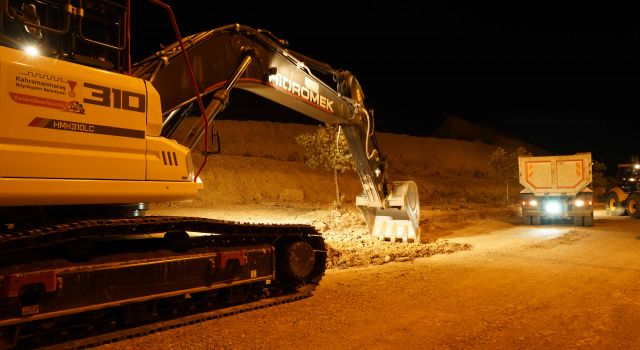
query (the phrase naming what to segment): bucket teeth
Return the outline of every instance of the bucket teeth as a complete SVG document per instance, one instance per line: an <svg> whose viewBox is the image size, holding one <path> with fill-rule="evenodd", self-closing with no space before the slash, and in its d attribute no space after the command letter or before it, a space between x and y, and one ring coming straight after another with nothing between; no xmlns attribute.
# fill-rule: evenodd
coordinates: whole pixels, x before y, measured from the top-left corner
<svg viewBox="0 0 640 350"><path fill-rule="evenodd" d="M356 203L364 215L370 232L372 236L382 240L394 242L415 242L420 240L419 219L420 209L417 188L414 182L410 181L394 183L394 191L388 196L387 200L390 204L390 208L378 208L369 206L366 196L362 195L357 198Z"/></svg>
<svg viewBox="0 0 640 350"><path fill-rule="evenodd" d="M375 219L372 230L372 235L380 240L409 243L415 242L418 238L417 230L413 230L412 223L408 220L398 220L388 216L376 216Z"/></svg>

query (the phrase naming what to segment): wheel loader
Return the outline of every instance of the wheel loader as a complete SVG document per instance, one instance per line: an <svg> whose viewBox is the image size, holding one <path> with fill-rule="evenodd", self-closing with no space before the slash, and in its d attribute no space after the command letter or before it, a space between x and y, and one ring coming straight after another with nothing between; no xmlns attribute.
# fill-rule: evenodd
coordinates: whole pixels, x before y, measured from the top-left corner
<svg viewBox="0 0 640 350"><path fill-rule="evenodd" d="M635 162L618 164L616 176L616 186L608 189L605 198L605 210L608 215L617 216L628 215L636 218L640 218L639 206L640 200L640 187L639 183L640 177L640 163L636 160Z"/></svg>

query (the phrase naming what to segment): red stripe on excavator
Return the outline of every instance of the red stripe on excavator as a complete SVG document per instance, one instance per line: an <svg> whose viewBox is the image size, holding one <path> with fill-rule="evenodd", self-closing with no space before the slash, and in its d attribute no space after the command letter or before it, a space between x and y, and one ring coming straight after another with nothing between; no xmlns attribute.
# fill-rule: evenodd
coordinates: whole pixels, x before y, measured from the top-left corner
<svg viewBox="0 0 640 350"><path fill-rule="evenodd" d="M2 277L1 282L0 297L5 298L18 297L23 286L28 285L42 285L46 292L54 292L57 288L57 276L55 270L47 270L49 271L44 271L29 273L24 273L8 275Z"/></svg>
<svg viewBox="0 0 640 350"><path fill-rule="evenodd" d="M47 124L48 120L43 118L37 117L36 116L28 126L35 127L43 127Z"/></svg>

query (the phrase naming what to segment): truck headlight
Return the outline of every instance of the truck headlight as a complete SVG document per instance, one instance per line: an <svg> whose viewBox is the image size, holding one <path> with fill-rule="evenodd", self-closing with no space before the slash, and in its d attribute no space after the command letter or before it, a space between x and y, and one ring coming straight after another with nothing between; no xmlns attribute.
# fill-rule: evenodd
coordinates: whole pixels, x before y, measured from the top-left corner
<svg viewBox="0 0 640 350"><path fill-rule="evenodd" d="M577 207L581 207L585 205L585 201L580 199L577 199L575 202L575 206Z"/></svg>
<svg viewBox="0 0 640 350"><path fill-rule="evenodd" d="M533 199L534 200L530 200L528 204L530 205L528 206L535 207L539 204L538 203L537 200Z"/></svg>
<svg viewBox="0 0 640 350"><path fill-rule="evenodd" d="M545 204L544 209L544 211L548 213L559 213L562 211L562 207L560 203L556 201L549 201Z"/></svg>

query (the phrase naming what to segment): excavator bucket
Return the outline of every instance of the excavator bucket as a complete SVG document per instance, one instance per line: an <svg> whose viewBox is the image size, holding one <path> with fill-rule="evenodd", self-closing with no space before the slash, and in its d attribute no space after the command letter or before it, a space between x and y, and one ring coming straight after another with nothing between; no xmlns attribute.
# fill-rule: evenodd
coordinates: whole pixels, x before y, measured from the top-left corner
<svg viewBox="0 0 640 350"><path fill-rule="evenodd" d="M386 199L388 204L387 208L382 208L370 206L366 195L362 194L356 198L356 204L360 209L364 216L371 235L380 239L393 242L412 242L420 240L419 220L420 210L418 191L415 182L411 181L397 181L393 183L393 189Z"/></svg>

